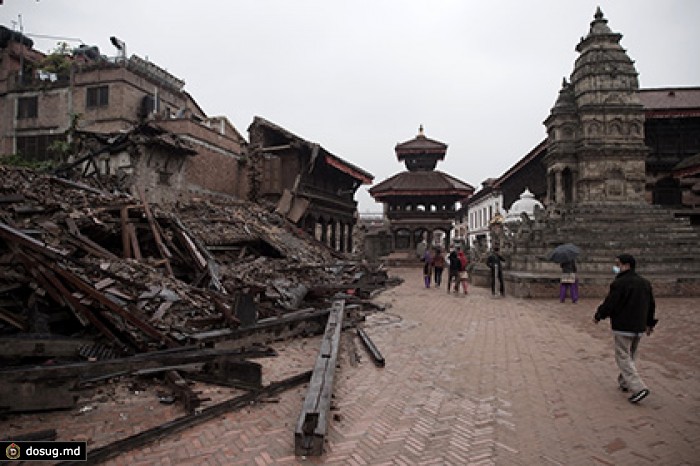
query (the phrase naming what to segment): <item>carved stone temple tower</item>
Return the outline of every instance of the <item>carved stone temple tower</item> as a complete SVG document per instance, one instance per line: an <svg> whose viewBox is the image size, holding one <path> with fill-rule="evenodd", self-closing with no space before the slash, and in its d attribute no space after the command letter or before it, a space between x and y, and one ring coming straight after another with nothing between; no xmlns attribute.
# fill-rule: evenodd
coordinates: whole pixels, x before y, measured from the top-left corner
<svg viewBox="0 0 700 466"><path fill-rule="evenodd" d="M622 35L611 31L598 7L588 35L575 48L581 54L576 61L570 84L565 80L551 114L545 121L548 137L548 148L545 160L548 179L548 204L618 203L623 202L644 203L645 181L645 159L649 151L644 142L644 111L638 95L639 83L633 62L619 43Z"/></svg>
<svg viewBox="0 0 700 466"><path fill-rule="evenodd" d="M650 279L657 296L700 296L700 233L685 219L675 217L672 211L653 205L645 197L646 158L649 151L644 142L644 110L639 98L638 74L632 61L620 44L621 34L612 32L598 8L588 34L575 48L580 53L569 80L565 80L550 114L544 122L548 137L544 160L547 176L547 208L536 212L534 220L522 222L509 239L505 272L506 293L524 297L556 296L561 271L558 265L546 260L547 253L559 244L572 242L583 250L577 261L582 297L604 296L612 279L611 266L616 255L625 252L636 255L639 272Z"/></svg>

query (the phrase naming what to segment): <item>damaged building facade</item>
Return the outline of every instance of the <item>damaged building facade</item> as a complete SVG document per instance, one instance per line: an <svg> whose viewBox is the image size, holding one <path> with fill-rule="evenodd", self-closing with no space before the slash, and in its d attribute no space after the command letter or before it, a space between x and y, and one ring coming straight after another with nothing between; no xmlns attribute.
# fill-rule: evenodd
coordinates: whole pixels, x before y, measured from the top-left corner
<svg viewBox="0 0 700 466"><path fill-rule="evenodd" d="M135 55L106 58L96 47L82 46L71 51L46 55L34 50L31 39L4 28L0 50L0 156L16 156L28 161L60 163L59 173L82 171L82 176L100 179L107 178L121 190L144 194L148 201L162 204L182 201L211 194L278 204L280 211L301 228L338 251L351 252L353 232L357 220L355 194L358 186L372 182L372 175L329 152L318 144L309 142L257 116L250 126L250 145L225 116L209 117L184 89L184 82L158 66Z"/></svg>
<svg viewBox="0 0 700 466"><path fill-rule="evenodd" d="M332 154L317 143L310 142L261 117L255 117L249 128L250 184L250 198L268 201L277 205L277 211L318 240L338 251L353 252L353 233L357 220L357 203L353 196L362 184L371 184L373 175Z"/></svg>
<svg viewBox="0 0 700 466"><path fill-rule="evenodd" d="M204 192L216 192L238 197L245 194L247 186L242 164L246 141L225 117L209 117L184 89L184 82L158 66L137 56L109 58L102 56L96 47L81 47L68 54L43 54L33 49L31 40L15 33L7 36L0 46L0 93L3 103L0 113L0 154L17 156L33 161L60 160L64 161L92 155L90 167L84 167L87 173L95 171L102 175L114 175L129 179L145 191L151 201L174 201L181 197ZM144 130L140 127L147 124L150 128Z"/></svg>

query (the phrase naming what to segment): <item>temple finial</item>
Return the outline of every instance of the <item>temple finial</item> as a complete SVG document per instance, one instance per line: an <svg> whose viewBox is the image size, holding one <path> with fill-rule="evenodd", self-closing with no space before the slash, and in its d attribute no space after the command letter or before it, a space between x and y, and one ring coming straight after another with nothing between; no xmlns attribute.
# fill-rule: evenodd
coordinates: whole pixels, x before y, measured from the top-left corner
<svg viewBox="0 0 700 466"><path fill-rule="evenodd" d="M603 18L603 13L600 7L601 6L598 6L596 11L595 16L594 14L595 19L599 20Z"/></svg>
<svg viewBox="0 0 700 466"><path fill-rule="evenodd" d="M424 128L422 124L419 127L419 132L418 136L423 137L425 136L424 132Z"/></svg>

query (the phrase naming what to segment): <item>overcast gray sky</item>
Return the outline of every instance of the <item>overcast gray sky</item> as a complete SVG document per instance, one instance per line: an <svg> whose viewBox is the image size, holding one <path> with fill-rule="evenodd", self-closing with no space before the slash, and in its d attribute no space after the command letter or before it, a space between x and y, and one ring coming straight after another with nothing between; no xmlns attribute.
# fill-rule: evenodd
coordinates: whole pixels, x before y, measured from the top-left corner
<svg viewBox="0 0 700 466"><path fill-rule="evenodd" d="M601 8L612 30L623 34L622 45L636 63L641 87L699 86L700 1L692 0L429 0L238 0L234 1L132 0L5 0L0 9L0 23L11 28L21 14L24 33L76 38L110 56L117 55L108 38L113 35L127 43L127 53L147 58L186 82L186 88L208 115L225 115L247 139L247 127L257 114L324 148L373 174L377 183L405 168L395 160L394 145L414 137L422 123L427 136L449 144L446 160L437 167L479 188L485 178L498 177L546 137L543 122L556 99L563 77L570 77L577 54L574 47L587 33L597 6ZM357 196L360 212L382 210L362 188ZM48 53L59 40L34 38L36 48Z"/></svg>

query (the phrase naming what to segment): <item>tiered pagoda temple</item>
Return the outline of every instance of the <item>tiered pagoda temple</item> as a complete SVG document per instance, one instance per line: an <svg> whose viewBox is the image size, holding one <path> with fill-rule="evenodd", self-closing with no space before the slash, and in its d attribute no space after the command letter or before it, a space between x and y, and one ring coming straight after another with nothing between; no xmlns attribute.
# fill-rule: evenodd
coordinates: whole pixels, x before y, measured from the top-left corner
<svg viewBox="0 0 700 466"><path fill-rule="evenodd" d="M474 189L471 185L445 173L435 170L438 161L444 160L447 150L447 144L426 137L421 124L418 136L410 140L396 145L395 152L399 162L404 162L407 170L396 174L369 189L370 195L377 201L383 203L385 216L388 221L394 253L415 251L419 243L424 239L431 245L447 247L451 241L449 235L453 225L457 202L464 202L473 194Z"/></svg>
<svg viewBox="0 0 700 466"><path fill-rule="evenodd" d="M614 256L624 252L637 256L637 269L651 281L657 296L700 296L700 237L687 218L676 218L672 210L649 204L645 194L645 161L650 149L645 144L644 124L645 116L640 96L637 72L632 61L620 44L621 34L611 31L599 8L591 24L589 33L575 48L580 53L569 81L565 80L555 104L545 122L548 136L544 162L547 174L547 209L530 222L523 222L513 237L506 271L507 293L519 296L552 296L559 279L559 266L541 259L557 245L569 242L577 244L582 250L578 266L581 284L587 296L600 296L606 293L612 276L610 269Z"/></svg>

